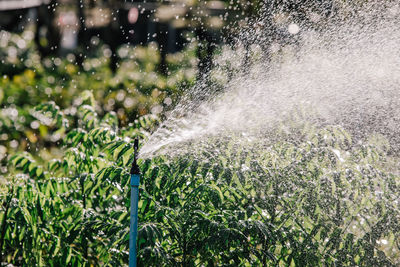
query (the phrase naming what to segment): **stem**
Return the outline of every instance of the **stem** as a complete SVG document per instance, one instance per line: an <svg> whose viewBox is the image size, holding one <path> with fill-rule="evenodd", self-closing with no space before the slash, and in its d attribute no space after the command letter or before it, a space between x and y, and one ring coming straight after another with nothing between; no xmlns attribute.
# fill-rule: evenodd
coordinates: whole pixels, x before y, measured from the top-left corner
<svg viewBox="0 0 400 267"><path fill-rule="evenodd" d="M83 227L82 232L82 236L81 241L82 243L83 255L86 260L88 259L88 248L86 238L86 231L85 227ZM86 202L86 196L84 190L84 179L81 178L81 190L83 206L83 215L82 213L83 220L85 220ZM85 223L85 221L82 222Z"/></svg>
<svg viewBox="0 0 400 267"><path fill-rule="evenodd" d="M8 212L10 205L13 193L13 189L12 187L11 194L8 195L8 200L4 203L5 205L5 210L3 218L1 224L1 230L0 247L0 251L1 249L0 256L0 263L3 262L2 256L3 254L3 247L6 231L6 225L8 214Z"/></svg>
<svg viewBox="0 0 400 267"><path fill-rule="evenodd" d="M184 267L188 266L186 261L187 255L187 249L186 232L186 227L183 227L183 262L182 266Z"/></svg>

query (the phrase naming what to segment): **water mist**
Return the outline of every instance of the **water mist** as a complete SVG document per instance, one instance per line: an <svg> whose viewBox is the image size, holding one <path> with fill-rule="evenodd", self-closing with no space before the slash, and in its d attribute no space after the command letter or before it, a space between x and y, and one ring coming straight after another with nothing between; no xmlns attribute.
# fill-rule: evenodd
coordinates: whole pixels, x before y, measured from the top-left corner
<svg viewBox="0 0 400 267"><path fill-rule="evenodd" d="M159 128L149 139L141 151L141 157L150 157L160 154L172 155L196 150L196 145L207 142L210 138L228 138L233 135L240 136L236 141L254 139L260 142L268 142L270 136L268 132L278 124L284 125L288 117L297 112L302 114L300 120L318 125L338 125L349 131L360 142L372 134L381 134L390 141L392 154L399 152L400 101L400 30L398 26L400 9L397 5L390 8L382 8L378 11L364 7L356 13L337 12L319 23L319 28L312 28L300 23L290 22L290 15L287 19L287 37L289 41L284 44L268 35L268 31L262 29L270 27L261 19L251 29L247 28L240 35L234 47L224 47L215 59L216 65L207 78L200 81L172 112L168 114L167 118Z"/></svg>

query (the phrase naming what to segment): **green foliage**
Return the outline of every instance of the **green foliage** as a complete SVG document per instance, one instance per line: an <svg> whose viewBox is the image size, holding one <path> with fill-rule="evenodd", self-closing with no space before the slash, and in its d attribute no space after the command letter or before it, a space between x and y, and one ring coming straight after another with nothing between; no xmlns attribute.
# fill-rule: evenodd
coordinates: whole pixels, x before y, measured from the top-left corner
<svg viewBox="0 0 400 267"><path fill-rule="evenodd" d="M118 71L114 75L109 68L109 58L102 53L107 47L100 43L98 49L94 49L92 57L88 56L84 62L82 69L78 67L74 55L69 53L65 58L45 58L41 60L34 47L33 40L33 31L29 28L21 35L4 32L1 47L0 56L3 60L0 69L0 168L6 165L7 156L17 151L28 151L34 154L41 153L41 158L51 158L42 149L43 147L56 150L65 133L67 124L71 127L81 127L78 122L81 118L76 116L78 109L90 107L99 117L103 117L110 113L116 114L118 126L126 126L131 122L144 116L158 116L160 112L171 108L182 89L193 83L195 74L195 46L190 46L185 50L172 56L168 56L167 62L171 69L171 73L166 77L157 72L157 65L159 61L159 52L153 44L147 47L124 47L119 48L119 54L123 55ZM49 116L56 112L55 107L62 109L67 117L68 121L60 121L61 116L54 117L54 121L49 121ZM38 113L35 107L39 105L47 105L46 113L42 114ZM7 51L17 51L17 55L8 55ZM24 49L17 45L24 43Z"/></svg>
<svg viewBox="0 0 400 267"><path fill-rule="evenodd" d="M306 128L301 139L285 137L272 144L240 144L233 139L226 141L216 140L209 150L172 159L160 157L140 161L142 176L140 189L138 249L140 266L391 266L399 264L398 234L400 229L397 196L399 189L399 176L385 172L385 146L376 145L385 142L374 139L373 143L357 146L352 144L351 137L340 127ZM120 128L116 114L110 113L102 118L96 114L90 93L85 93L85 104L77 110L78 128L68 128L66 112L53 103L36 106L37 116L43 115L58 127L66 129L63 156L40 165L30 153L16 154L10 162L18 170L2 188L2 211L0 217L2 260L17 265L61 266L127 266L128 256L129 210L129 164L133 159L132 141L135 136L144 139L158 122L153 116L142 117L130 126Z"/></svg>

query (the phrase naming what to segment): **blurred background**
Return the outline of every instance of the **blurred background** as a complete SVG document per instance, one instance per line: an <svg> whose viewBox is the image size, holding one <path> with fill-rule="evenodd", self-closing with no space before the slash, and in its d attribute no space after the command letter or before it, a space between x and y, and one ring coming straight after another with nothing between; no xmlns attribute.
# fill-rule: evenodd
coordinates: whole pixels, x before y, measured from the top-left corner
<svg viewBox="0 0 400 267"><path fill-rule="evenodd" d="M104 44L109 50L106 54L110 59L110 67L113 72L117 70L119 60L126 57L125 53L118 53L117 49L124 45L135 46L155 43L159 52L158 70L163 74L168 74L166 55L182 51L185 45L195 40L199 42L198 49L197 53L203 64L198 65L206 68L208 56L212 54L215 45L227 40L227 28L231 30L232 22L238 22L244 18L250 18L255 11L254 6L261 4L256 1L198 1L194 0L166 1L82 0L35 0L31 1L21 0L1 0L0 5L1 16L0 25L3 31L18 33L27 32L24 39L32 40L41 57L53 55L65 57L70 53L74 54L77 64L82 65L85 59L93 55L95 49ZM17 50L27 47L20 42ZM7 37L4 32L2 40Z"/></svg>

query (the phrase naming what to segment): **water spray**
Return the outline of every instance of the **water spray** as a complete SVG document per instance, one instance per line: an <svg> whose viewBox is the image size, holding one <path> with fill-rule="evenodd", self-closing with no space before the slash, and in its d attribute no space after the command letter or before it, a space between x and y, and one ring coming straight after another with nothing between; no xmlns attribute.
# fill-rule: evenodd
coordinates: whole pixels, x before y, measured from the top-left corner
<svg viewBox="0 0 400 267"><path fill-rule="evenodd" d="M140 173L140 169L137 163L138 154L139 140L135 138L134 145L134 158L130 172L131 176L131 202L130 225L129 248L129 267L137 267L137 252L136 245L138 225L138 199L139 195Z"/></svg>

